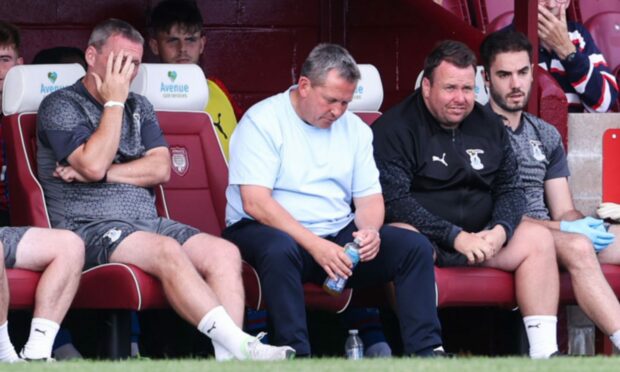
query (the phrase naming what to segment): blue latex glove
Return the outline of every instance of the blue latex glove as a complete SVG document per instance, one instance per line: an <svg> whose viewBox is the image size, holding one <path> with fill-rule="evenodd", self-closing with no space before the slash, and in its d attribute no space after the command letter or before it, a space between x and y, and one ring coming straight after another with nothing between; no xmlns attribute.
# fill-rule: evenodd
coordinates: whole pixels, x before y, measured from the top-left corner
<svg viewBox="0 0 620 372"><path fill-rule="evenodd" d="M609 246L614 241L615 237L613 234L606 231L603 220L597 219L590 217L585 217L585 218L573 221L561 221L560 226L560 230L564 232L577 233L587 236L593 244L596 252L600 252Z"/></svg>

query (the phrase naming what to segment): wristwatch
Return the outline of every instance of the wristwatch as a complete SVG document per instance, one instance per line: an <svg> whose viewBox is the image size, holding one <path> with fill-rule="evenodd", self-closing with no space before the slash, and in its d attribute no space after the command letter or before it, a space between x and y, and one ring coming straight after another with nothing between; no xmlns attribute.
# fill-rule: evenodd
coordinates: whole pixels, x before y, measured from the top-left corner
<svg viewBox="0 0 620 372"><path fill-rule="evenodd" d="M563 61L564 62L570 63L573 62L576 56L576 52L571 52L573 53L568 54Z"/></svg>

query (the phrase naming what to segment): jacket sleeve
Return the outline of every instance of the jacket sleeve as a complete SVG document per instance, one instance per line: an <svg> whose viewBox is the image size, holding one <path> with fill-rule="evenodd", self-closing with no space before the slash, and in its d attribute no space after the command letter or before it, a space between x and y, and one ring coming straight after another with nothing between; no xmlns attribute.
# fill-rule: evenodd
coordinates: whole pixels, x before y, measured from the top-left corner
<svg viewBox="0 0 620 372"><path fill-rule="evenodd" d="M402 222L410 224L416 228L430 239L444 246L453 247L456 236L461 232L461 228L433 214L426 209L411 195L410 190L413 180L412 165L400 158L396 158L391 160L386 160L376 159L377 165L380 172L380 179L383 191L386 208L386 222Z"/></svg>
<svg viewBox="0 0 620 372"><path fill-rule="evenodd" d="M590 33L582 25L576 24L576 29L570 33L571 40L576 44L577 50L574 59L570 62L562 61L566 74L568 80L575 90L587 111L594 112L607 112L617 99L618 87L615 77L611 72L603 55L596 45Z"/></svg>
<svg viewBox="0 0 620 372"><path fill-rule="evenodd" d="M502 133L503 160L497 176L492 185L492 194L494 201L494 207L490 226L500 225L503 226L506 232L507 241L511 238L525 211L526 205L525 195L518 170L517 159L511 146L510 141L506 134Z"/></svg>

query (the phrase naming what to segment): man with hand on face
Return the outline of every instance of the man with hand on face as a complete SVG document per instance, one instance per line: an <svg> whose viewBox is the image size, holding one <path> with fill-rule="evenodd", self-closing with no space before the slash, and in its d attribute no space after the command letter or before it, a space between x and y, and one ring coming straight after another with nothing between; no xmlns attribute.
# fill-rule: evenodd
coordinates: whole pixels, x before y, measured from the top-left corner
<svg viewBox="0 0 620 372"><path fill-rule="evenodd" d="M618 92L618 85L614 76L610 71L604 57L596 45L587 29L579 23L567 21L566 16L566 11L570 4L570 0L539 0L538 11L538 33L540 45L538 64L552 75L564 90L569 106L569 112L607 112L616 101ZM514 29L514 25L510 25L508 29Z"/></svg>
<svg viewBox="0 0 620 372"><path fill-rule="evenodd" d="M531 58L532 46L524 34L511 31L500 31L487 36L481 46L481 56L485 70L486 82L490 92L489 108L503 120L519 165L518 169L527 199L526 218L548 228L553 236L558 261L570 274L575 296L580 307L611 339L615 346L620 348L620 304L601 271L599 262L620 264L620 244L614 241L620 229L617 225L612 225L608 233L602 220L586 217L575 208L568 183L569 170L560 135L552 125L524 111L529 98L533 79Z"/></svg>
<svg viewBox="0 0 620 372"><path fill-rule="evenodd" d="M309 356L311 352L306 322L303 286L305 282L323 283L327 276L348 278L347 285L357 289L394 281L398 313L405 355L434 356L443 355L440 327L435 304L434 270L430 243L420 233L383 224L384 209L377 169L372 154L372 134L368 126L347 109L360 77L356 62L343 47L332 44L320 44L313 49L303 65L298 83L284 92L257 103L242 118L232 138L226 217L227 227L222 235L238 245L244 258L258 271L268 311L273 322L275 341L293 346L299 355ZM360 264L354 269L342 247L356 238L360 240Z"/></svg>
<svg viewBox="0 0 620 372"><path fill-rule="evenodd" d="M526 328L532 358L548 358L557 352L556 331L556 316L559 297L559 277L551 233L545 228L529 221L520 221L525 208L525 199L517 172L516 158L501 122L494 114L488 112L474 100L474 89L476 58L472 51L462 43L448 40L440 43L425 60L422 86L402 102L388 111L373 124L375 154L386 206L386 222L410 224L434 242L438 266L461 266L476 265L514 272L517 300Z"/></svg>
<svg viewBox="0 0 620 372"><path fill-rule="evenodd" d="M113 262L133 264L158 278L171 305L180 315L213 341L217 360L278 360L295 356L291 347L277 347L261 344L260 337L252 337L242 331L244 300L239 251L234 245L220 238L203 233L192 227L157 216L152 187L168 181L170 174L170 155L152 106L144 97L129 92L130 83L136 76L143 52L143 38L132 26L120 20L110 19L96 26L91 35L85 54L88 67L86 76L72 86L56 91L44 99L39 109L37 126L38 144L38 174L45 191L46 201L52 225L75 231L86 243L86 267Z"/></svg>

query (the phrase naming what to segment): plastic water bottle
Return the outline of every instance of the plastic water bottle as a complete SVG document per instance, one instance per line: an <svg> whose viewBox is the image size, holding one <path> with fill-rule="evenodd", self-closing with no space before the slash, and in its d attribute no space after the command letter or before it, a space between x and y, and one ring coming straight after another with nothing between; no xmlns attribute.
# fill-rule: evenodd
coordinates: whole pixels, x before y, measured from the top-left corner
<svg viewBox="0 0 620 372"><path fill-rule="evenodd" d="M328 276L325 281L323 285L324 290L331 295L336 296L340 295L344 289L348 278L339 277L335 280ZM352 263L352 270L359 263L360 259L359 252L360 246L360 242L357 238L352 242L347 243L344 247L344 253L348 256Z"/></svg>
<svg viewBox="0 0 620 372"><path fill-rule="evenodd" d="M361 339L358 335L358 330L356 329L349 330L349 335L345 343L345 352L346 358L352 360L356 360L363 359L363 355L364 349L363 343Z"/></svg>

